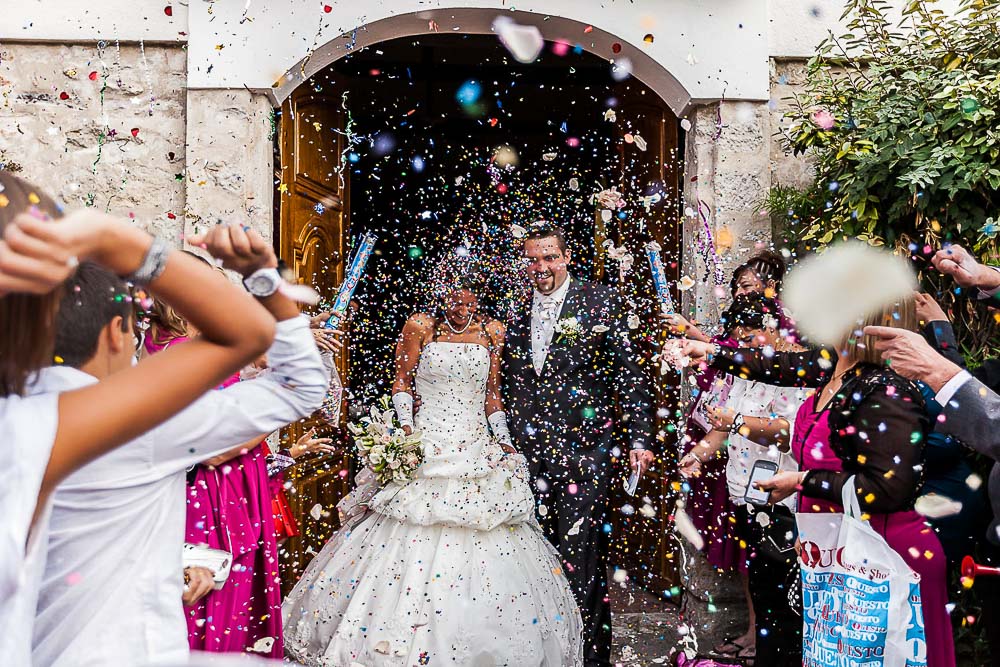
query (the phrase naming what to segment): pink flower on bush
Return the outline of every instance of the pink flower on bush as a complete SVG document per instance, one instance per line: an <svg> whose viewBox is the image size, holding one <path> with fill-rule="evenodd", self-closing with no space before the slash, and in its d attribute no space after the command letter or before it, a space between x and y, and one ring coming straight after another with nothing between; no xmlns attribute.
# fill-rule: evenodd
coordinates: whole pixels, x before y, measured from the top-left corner
<svg viewBox="0 0 1000 667"><path fill-rule="evenodd" d="M811 115L811 120L819 127L824 130L829 130L833 128L836 122L835 117L829 111L821 109L813 112Z"/></svg>

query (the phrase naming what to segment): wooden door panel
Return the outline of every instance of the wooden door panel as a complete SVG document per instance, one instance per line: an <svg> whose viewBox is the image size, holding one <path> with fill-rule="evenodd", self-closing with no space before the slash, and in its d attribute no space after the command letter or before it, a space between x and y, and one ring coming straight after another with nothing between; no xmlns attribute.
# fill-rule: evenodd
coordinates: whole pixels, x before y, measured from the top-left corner
<svg viewBox="0 0 1000 667"><path fill-rule="evenodd" d="M680 202L678 120L664 103L639 87L624 85L619 89L616 128L619 137L621 176L617 187L629 203L625 222L613 217L606 234L618 245L625 245L635 258L635 264L624 287L637 301L637 312L646 325L656 330L659 307L643 245L653 238L661 245L666 280L673 285L678 278ZM644 475L635 498L630 498L620 489L614 489L611 498L614 533L613 562L629 570L631 578L656 593L673 587L678 581L677 565L672 556L674 549L669 533L668 519L674 494L669 487L671 475L675 472L670 454L674 449L674 436L667 427L676 409L676 379L673 375L661 376L654 364L648 364L647 371L656 388L656 430L667 435L666 441L658 443L663 453L656 467ZM655 193L661 194L661 200L646 210L637 200ZM641 136L646 142L647 150L641 151L634 142L623 141L626 133ZM625 514L620 511L623 505L631 505L635 513ZM641 511L648 498L653 513Z"/></svg>
<svg viewBox="0 0 1000 667"><path fill-rule="evenodd" d="M279 188L279 221L276 235L279 252L297 281L313 285L329 303L343 279L345 240L349 227L349 189L340 172L344 115L339 97L314 93L309 85L302 85L282 106L280 139L281 181ZM312 456L286 473L287 496L301 533L282 544L282 582L287 593L311 559L339 526L335 504L351 489L351 449L343 434L315 417L290 426L281 433L287 444L301 436L308 428L316 427L319 435L331 436L340 441L340 454ZM335 359L340 378L347 383L348 357L345 351Z"/></svg>

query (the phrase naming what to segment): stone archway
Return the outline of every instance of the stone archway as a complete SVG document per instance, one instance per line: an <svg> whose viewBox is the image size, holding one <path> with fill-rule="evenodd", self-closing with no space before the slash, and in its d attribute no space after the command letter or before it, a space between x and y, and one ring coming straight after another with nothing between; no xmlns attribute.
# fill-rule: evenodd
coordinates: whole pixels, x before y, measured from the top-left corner
<svg viewBox="0 0 1000 667"><path fill-rule="evenodd" d="M465 8L446 11L450 25L441 26L435 18L440 12L421 11L391 16L368 24L363 27L340 35L308 54L281 76L267 92L278 105L303 81L351 52L401 37L427 36L436 32L472 35L493 34L492 22L499 15L495 9L479 8ZM520 10L514 15L520 24L536 26L546 42L564 42L624 67L659 96L678 117L683 116L691 104L691 94L665 66L639 47L618 36L572 18L554 17Z"/></svg>
<svg viewBox="0 0 1000 667"><path fill-rule="evenodd" d="M595 27L591 32L594 52L607 58L614 44L622 44L618 56L633 57L632 72L686 120L687 139L684 160L684 208L693 213L684 219L680 273L695 277L698 286L684 294L684 311L710 323L717 316L719 299L711 282L701 282L711 272L698 248L704 245L707 231L730 242L718 248L722 270L726 273L745 258L756 242L770 240L769 221L754 210L770 185L771 120L765 94L736 90L742 99L723 99L726 88L694 90L671 72L688 65L682 57L673 56L671 67L643 51L641 45ZM487 34L499 8L468 8L399 13L347 31L338 31L309 54L286 58L280 71L258 73L257 84L240 88L235 80L199 80L195 71L187 97L187 229L216 220L241 216L268 238L272 232L272 199L275 166L272 152L273 106L311 74L363 45L370 46L393 36L427 34L433 20L441 31ZM713 604L726 603L733 592L697 584L690 589L694 606L687 611L705 625L716 625L720 619L709 611ZM550 26L570 27L578 35L588 26L572 19L517 12L513 17L523 24L538 20L544 37L559 39ZM739 74L735 69L722 74L727 77Z"/></svg>

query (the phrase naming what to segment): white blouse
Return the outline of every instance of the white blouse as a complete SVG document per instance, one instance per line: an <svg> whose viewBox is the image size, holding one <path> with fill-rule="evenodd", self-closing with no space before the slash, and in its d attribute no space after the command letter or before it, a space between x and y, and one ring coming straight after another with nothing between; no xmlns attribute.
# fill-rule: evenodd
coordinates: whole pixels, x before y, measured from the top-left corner
<svg viewBox="0 0 1000 667"><path fill-rule="evenodd" d="M760 417L773 419L784 418L788 423L788 442L791 443L797 411L807 396L807 390L789 387L781 387L734 377L731 390L726 401L726 407L744 416ZM781 453L776 446L762 446L737 433L729 436L728 461L726 472L731 500L738 505L745 504L744 498L754 464L759 458L775 462L779 471L798 471L798 466L790 451ZM779 503L795 511L795 494Z"/></svg>
<svg viewBox="0 0 1000 667"><path fill-rule="evenodd" d="M3 464L0 468L0 629L0 653L6 665L30 665L32 629L41 576L44 569L50 506L45 507L34 521L39 491L52 449L58 423L58 395L30 397L11 396L0 399L0 444L4 449Z"/></svg>

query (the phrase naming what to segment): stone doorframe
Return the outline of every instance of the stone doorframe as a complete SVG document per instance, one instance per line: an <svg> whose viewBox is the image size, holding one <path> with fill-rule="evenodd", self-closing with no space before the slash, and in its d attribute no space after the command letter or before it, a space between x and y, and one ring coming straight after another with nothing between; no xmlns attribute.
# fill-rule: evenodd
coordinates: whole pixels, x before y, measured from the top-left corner
<svg viewBox="0 0 1000 667"><path fill-rule="evenodd" d="M692 106L685 117L689 123L684 160L684 209L682 273L695 279L696 287L684 293L683 312L705 322L717 321L719 298L712 283L712 269L697 248L704 246L706 225L716 240L726 291L731 270L749 256L756 244L770 241L770 218L754 213L770 186L769 152L771 131L768 103L720 101ZM243 219L268 239L273 231L273 179L277 166L273 161L273 95L240 89L189 90L187 95L186 210L185 233L192 233L198 226L220 220Z"/></svg>

